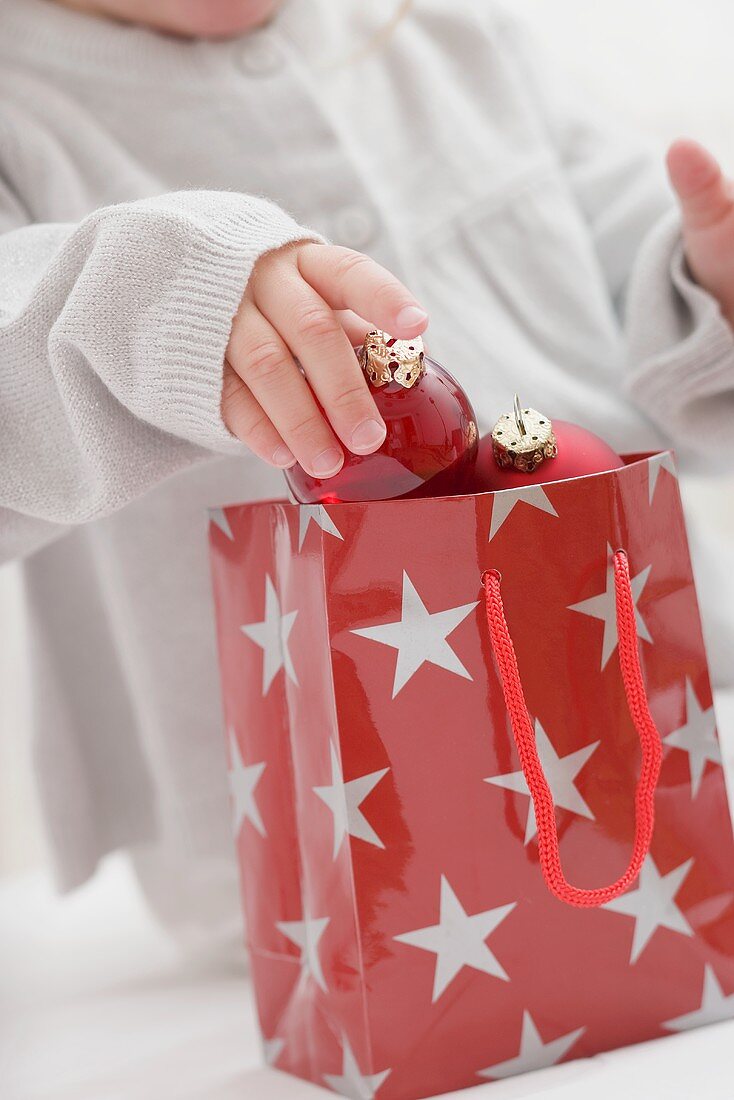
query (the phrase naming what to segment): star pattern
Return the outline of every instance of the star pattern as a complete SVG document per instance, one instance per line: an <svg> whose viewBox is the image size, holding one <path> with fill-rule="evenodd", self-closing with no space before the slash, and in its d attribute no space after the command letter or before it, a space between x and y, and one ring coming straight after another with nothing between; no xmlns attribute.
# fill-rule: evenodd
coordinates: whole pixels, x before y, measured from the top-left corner
<svg viewBox="0 0 734 1100"><path fill-rule="evenodd" d="M340 762L333 742L330 746L332 780L331 785L313 787L314 792L331 810L333 817L333 859L337 857L345 837L349 835L384 849L384 844L361 810L361 804L390 769L386 768L346 782L344 781Z"/></svg>
<svg viewBox="0 0 734 1100"><path fill-rule="evenodd" d="M478 605L478 601L434 613L428 611L407 573L403 572L403 582L401 619L396 622L353 630L354 634L391 647L398 651L392 695L393 699L424 663L428 662L471 681L471 676L447 641L448 637L456 628Z"/></svg>
<svg viewBox="0 0 734 1100"><path fill-rule="evenodd" d="M436 954L432 1000L432 1004L436 1001L465 966L478 970L506 981L511 980L485 941L515 907L515 902L472 915L467 914L445 875L441 875L439 924L395 936L395 941Z"/></svg>
<svg viewBox="0 0 734 1100"><path fill-rule="evenodd" d="M568 609L601 620L604 624L601 661L602 671L618 646L618 633L616 613L616 597L613 566L611 562L613 550L608 546L608 562L605 592L570 606ZM637 630L639 638L649 642L653 641L648 628L637 606L649 576L652 566L648 566L631 579L631 588L636 616Z"/></svg>
<svg viewBox="0 0 734 1100"><path fill-rule="evenodd" d="M683 726L663 738L664 742L673 747L687 752L689 756L691 787L691 796L695 798L699 790L707 761L720 765L722 761L720 745L716 733L716 718L713 705L705 710L700 705L691 681L686 679L686 721Z"/></svg>
<svg viewBox="0 0 734 1100"><path fill-rule="evenodd" d="M693 932L684 915L675 903L675 897L692 867L694 860L690 859L665 875L660 874L652 857L648 855L641 869L637 888L626 893L615 899L604 904L603 908L633 917L635 921L630 958L630 965L636 962L658 928L665 928L692 937Z"/></svg>
<svg viewBox="0 0 734 1100"><path fill-rule="evenodd" d="M373 1100L387 1093L412 1095L510 1076L594 1053L605 1047L604 1006L635 1002L619 1037L630 1042L734 1017L733 847L725 813L724 780L703 648L685 554L672 457L660 455L599 477L460 498L369 507L275 505L269 518L262 507L214 510L210 534L225 682L231 810L248 907L265 1060L345 1096ZM663 733L669 780L661 785L652 851L631 889L599 910L576 911L550 898L538 860L535 809L516 755L500 765L488 744L487 716L501 701L480 586L482 568L492 565L505 575L508 622L519 648L524 692L532 708L537 749L562 823L561 857L574 882L600 885L596 844L578 845L581 831L605 844L622 843L633 822L613 776L636 745L616 736L629 722L619 677L613 571L603 552L621 544L630 546L645 688L668 716ZM307 557L325 552L325 600L315 622L301 599ZM558 1013L559 983L592 990L599 1012ZM551 665L532 641L539 625L558 649ZM661 999L652 970L668 975L670 997ZM344 1008L349 991L358 993L356 1016ZM596 718L589 732L582 716L591 705ZM566 727L549 715L565 713Z"/></svg>
<svg viewBox="0 0 734 1100"><path fill-rule="evenodd" d="M282 615L279 599L270 576L266 574L265 587L265 617L262 622L240 626L241 631L251 640L263 650L263 678L262 695L266 695L276 675L281 668L285 668L286 673L293 683L297 685L298 681L289 650L289 637L298 613L296 610Z"/></svg>
<svg viewBox="0 0 734 1100"><path fill-rule="evenodd" d="M329 917L316 918L304 917L303 921L282 921L276 922L276 927L282 934L299 948L301 952L300 960L302 968L311 975L318 986L326 993L327 987L319 954L319 943L330 921Z"/></svg>
<svg viewBox="0 0 734 1100"><path fill-rule="evenodd" d="M266 837L266 830L255 797L255 790L266 767L266 763L262 761L245 767L235 732L230 728L229 732L230 754L229 782L233 819L234 837L238 837L245 821L249 820L262 837Z"/></svg>
<svg viewBox="0 0 734 1100"><path fill-rule="evenodd" d="M535 737L538 754L556 806L592 820L594 815L575 785L575 780L600 743L596 741L563 757L559 756L540 722L535 720ZM506 774L487 778L485 782L522 794L529 798L528 813L525 836L525 845L536 835L536 822L535 811L528 785L522 770Z"/></svg>
<svg viewBox="0 0 734 1100"><path fill-rule="evenodd" d="M209 521L219 528L230 540L234 541L234 535L226 515L222 508L213 508L209 510Z"/></svg>
<svg viewBox="0 0 734 1100"><path fill-rule="evenodd" d="M299 505L299 537L298 548L300 553L309 528L312 522L327 533L343 541L343 537L333 520L323 505Z"/></svg>
<svg viewBox="0 0 734 1100"><path fill-rule="evenodd" d="M347 1038L342 1036L342 1070L341 1075L324 1075L323 1078L328 1087L341 1096L351 1098L355 1100L373 1100L377 1092L390 1073L390 1069L371 1075L362 1074Z"/></svg>
<svg viewBox="0 0 734 1100"><path fill-rule="evenodd" d="M725 996L712 967L708 965L705 968L700 1008L665 1022L662 1026L669 1030L678 1032L720 1022L734 1017L734 993Z"/></svg>
<svg viewBox="0 0 734 1100"><path fill-rule="evenodd" d="M674 455L671 452L667 451L651 457L648 461L649 493L649 502L652 503L661 470L667 470L673 477L677 479L677 472Z"/></svg>
<svg viewBox="0 0 734 1100"><path fill-rule="evenodd" d="M532 485L514 489L501 490L495 493L493 499L489 539L491 541L513 511L517 504L522 503L558 518L558 513L550 501L544 489L539 485Z"/></svg>
<svg viewBox="0 0 734 1100"><path fill-rule="evenodd" d="M551 1041L544 1043L529 1012L525 1010L523 1017L519 1053L516 1057L478 1071L478 1076L493 1079L502 1079L554 1065L564 1057L586 1030L582 1027Z"/></svg>

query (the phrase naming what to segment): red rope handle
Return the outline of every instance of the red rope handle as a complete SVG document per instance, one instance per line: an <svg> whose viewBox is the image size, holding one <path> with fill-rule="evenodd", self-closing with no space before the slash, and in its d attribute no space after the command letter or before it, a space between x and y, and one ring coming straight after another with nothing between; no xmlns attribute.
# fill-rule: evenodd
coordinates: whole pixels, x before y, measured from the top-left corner
<svg viewBox="0 0 734 1100"><path fill-rule="evenodd" d="M562 870L553 796L544 774L537 750L533 726L524 697L516 656L506 619L501 594L501 575L494 569L482 575L490 637L498 665L505 700L523 771L535 807L540 864L548 888L560 900L576 907L598 907L624 893L636 879L650 847L654 826L654 799L662 758L661 739L649 710L639 657L636 619L627 555L622 549L614 553L614 573L619 657L628 707L638 735L642 751L641 769L635 796L635 835L632 855L628 867L619 879L610 886L594 889L580 889L568 883Z"/></svg>

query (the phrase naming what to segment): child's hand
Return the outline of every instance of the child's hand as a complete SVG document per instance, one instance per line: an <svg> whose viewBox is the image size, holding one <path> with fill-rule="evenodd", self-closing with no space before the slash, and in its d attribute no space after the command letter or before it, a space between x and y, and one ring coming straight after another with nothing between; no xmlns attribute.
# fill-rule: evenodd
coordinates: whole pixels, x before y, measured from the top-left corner
<svg viewBox="0 0 734 1100"><path fill-rule="evenodd" d="M223 418L230 431L268 463L284 468L299 462L309 474L322 479L336 474L344 462L340 441L352 452L365 455L378 449L385 437L385 428L351 345L361 342L368 328L374 326L406 340L423 333L429 318L402 284L370 258L342 247L300 242L266 254L256 264L233 325L226 358L222 403ZM299 359L305 379L294 359Z"/></svg>
<svg viewBox="0 0 734 1100"><path fill-rule="evenodd" d="M683 216L683 231L687 257L691 269L699 284L718 299L723 315L734 328L734 184L723 175L720 167L712 155L698 143L688 140L680 140L672 146L668 154L668 168L671 180L679 198Z"/></svg>

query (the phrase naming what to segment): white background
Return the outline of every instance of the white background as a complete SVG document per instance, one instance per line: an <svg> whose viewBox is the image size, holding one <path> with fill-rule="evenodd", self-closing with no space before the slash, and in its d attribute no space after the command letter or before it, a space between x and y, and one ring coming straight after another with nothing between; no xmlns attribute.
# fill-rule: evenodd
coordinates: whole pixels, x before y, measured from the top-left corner
<svg viewBox="0 0 734 1100"><path fill-rule="evenodd" d="M730 0L516 0L511 6L531 19L548 45L591 90L635 126L659 137L661 145L684 133L706 141L734 172L734 3ZM20 872L39 864L43 856L29 763L27 703L22 644L21 594L14 568L0 569L0 876ZM734 540L734 486L730 483L724 493L699 484L689 496L689 505L704 511L709 522L730 531Z"/></svg>

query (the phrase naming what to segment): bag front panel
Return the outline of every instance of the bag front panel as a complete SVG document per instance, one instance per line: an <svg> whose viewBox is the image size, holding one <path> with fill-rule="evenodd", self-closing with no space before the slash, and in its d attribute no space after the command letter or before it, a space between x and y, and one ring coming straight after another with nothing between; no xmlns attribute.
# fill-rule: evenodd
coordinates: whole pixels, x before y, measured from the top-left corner
<svg viewBox="0 0 734 1100"><path fill-rule="evenodd" d="M342 538L325 544L329 623L342 756L354 776L390 769L361 807L383 847L351 837L354 883L367 989L372 1072L392 1070L378 1094L386 1100L432 1094L478 1083L477 1071L519 1072L527 1061L580 1056L669 1033L675 1020L700 1007L705 973L713 972L724 995L734 991L734 849L723 775L712 738L712 700L678 488L669 456L657 456L617 472L533 489L460 498L332 507L328 511ZM501 570L505 607L541 755L555 797L564 871L574 885L592 887L615 881L629 861L634 825L634 791L640 759L637 735L629 716L618 661L610 553L621 546L629 553L642 662L651 710L666 743L651 856L637 885L619 901L599 910L574 910L551 897L540 872L532 814L489 645L480 578L487 567ZM463 928L464 951L449 948L451 921Z"/></svg>

